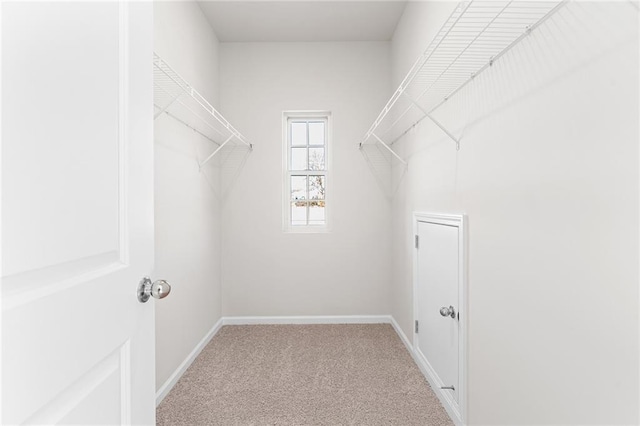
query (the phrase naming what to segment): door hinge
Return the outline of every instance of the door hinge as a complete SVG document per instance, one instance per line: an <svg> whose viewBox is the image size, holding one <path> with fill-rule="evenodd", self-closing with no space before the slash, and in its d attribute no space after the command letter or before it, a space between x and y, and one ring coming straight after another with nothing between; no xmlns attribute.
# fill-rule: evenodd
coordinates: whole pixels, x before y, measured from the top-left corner
<svg viewBox="0 0 640 426"><path fill-rule="evenodd" d="M418 320L415 320L415 333L418 333L419 331L419 324Z"/></svg>
<svg viewBox="0 0 640 426"><path fill-rule="evenodd" d="M415 235L415 248L418 249L419 247L419 236L417 235Z"/></svg>

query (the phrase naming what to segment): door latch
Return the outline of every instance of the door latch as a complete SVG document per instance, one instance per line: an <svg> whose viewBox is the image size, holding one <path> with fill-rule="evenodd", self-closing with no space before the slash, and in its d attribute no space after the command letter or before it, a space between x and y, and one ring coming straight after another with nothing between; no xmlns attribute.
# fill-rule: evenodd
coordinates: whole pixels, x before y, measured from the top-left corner
<svg viewBox="0 0 640 426"><path fill-rule="evenodd" d="M161 299L165 297L169 294L171 290L171 286L167 281L163 280L158 280L153 283L149 277L145 277L140 281L137 292L138 299L142 304L148 301L151 296L157 299Z"/></svg>
<svg viewBox="0 0 640 426"><path fill-rule="evenodd" d="M456 318L456 314L455 310L453 306L451 306L447 307L449 308L445 307L440 308L440 311L439 311L442 316L445 317L449 316L454 319Z"/></svg>

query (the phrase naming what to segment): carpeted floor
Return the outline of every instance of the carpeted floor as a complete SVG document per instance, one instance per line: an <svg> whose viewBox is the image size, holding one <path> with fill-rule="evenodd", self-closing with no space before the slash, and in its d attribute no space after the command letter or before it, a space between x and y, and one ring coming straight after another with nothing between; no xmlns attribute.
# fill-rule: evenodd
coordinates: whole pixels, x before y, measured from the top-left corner
<svg viewBox="0 0 640 426"><path fill-rule="evenodd" d="M402 426L449 425L453 424L392 327L386 324L346 325L264 325L224 326L206 347L157 409L157 424L162 425L396 425Z"/></svg>

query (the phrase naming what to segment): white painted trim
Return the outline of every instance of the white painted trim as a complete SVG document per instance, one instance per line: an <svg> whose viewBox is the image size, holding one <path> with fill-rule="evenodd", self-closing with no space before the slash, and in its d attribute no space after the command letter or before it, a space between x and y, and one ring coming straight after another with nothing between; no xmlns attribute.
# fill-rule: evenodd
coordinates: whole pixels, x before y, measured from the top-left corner
<svg viewBox="0 0 640 426"><path fill-rule="evenodd" d="M418 235L418 222L424 222L457 227L459 229L458 238L459 261L458 270L459 281L458 298L459 323L460 327L459 334L459 391L458 395L459 399L457 403L448 392L441 391L438 377L426 358L416 349L417 336L414 329L412 335L413 350L412 355L450 416L456 425L463 425L467 418L468 385L467 374L467 339L468 318L467 289L467 219L465 214L448 214L425 212L413 212L413 227L414 235ZM413 246L413 253L413 321L417 319L418 308L417 303L417 254L418 250Z"/></svg>
<svg viewBox="0 0 640 426"><path fill-rule="evenodd" d="M414 361L417 365L426 379L452 421L458 426L463 426L465 424L460 413L452 402L453 400L442 390L440 388L443 384L439 382L434 370L428 362L417 350L414 349L410 352Z"/></svg>
<svg viewBox="0 0 640 426"><path fill-rule="evenodd" d="M409 340L393 316L391 316L391 322L390 322L396 332L410 354L414 357L414 351L412 343Z"/></svg>
<svg viewBox="0 0 640 426"><path fill-rule="evenodd" d="M220 318L180 365L161 387L156 391L156 408L168 394L204 348L218 332L224 324L224 319Z"/></svg>
<svg viewBox="0 0 640 426"><path fill-rule="evenodd" d="M264 324L377 324L381 323L386 324L391 324L392 318L388 315L348 315L344 316L243 316L222 317L223 325L241 325Z"/></svg>
<svg viewBox="0 0 640 426"><path fill-rule="evenodd" d="M328 110L311 110L307 111L295 110L293 111L283 111L282 133L283 141L283 173L282 212L283 232L287 234L301 234L328 233L332 231L332 222L331 218L332 202L332 179L333 159L332 155L333 151L333 123L332 112ZM291 150L291 140L289 122L290 119L312 119L314 118L321 119L326 122L325 137L325 170L313 172L316 174L324 174L325 178L325 225L317 225L295 226L291 225L290 196L290 175L311 173L309 171L294 171L289 169L289 157Z"/></svg>
<svg viewBox="0 0 640 426"><path fill-rule="evenodd" d="M391 315L391 324L411 356L430 386L447 413L454 423L458 426L463 426L464 424L454 410L452 410L444 396L443 392L439 388L430 370L431 367L423 361L422 357L415 350L413 345L394 318Z"/></svg>

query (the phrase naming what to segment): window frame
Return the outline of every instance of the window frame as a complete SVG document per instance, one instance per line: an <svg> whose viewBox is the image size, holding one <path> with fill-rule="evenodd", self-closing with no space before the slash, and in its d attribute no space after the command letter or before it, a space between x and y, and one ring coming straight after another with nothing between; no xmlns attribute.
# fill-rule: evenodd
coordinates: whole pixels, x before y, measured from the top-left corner
<svg viewBox="0 0 640 426"><path fill-rule="evenodd" d="M330 231L330 221L331 177L331 154L332 150L330 146L332 138L331 113L327 111L284 111L282 120L283 132L283 215L283 231L294 233L321 233ZM291 176L317 176L319 175L325 176L324 186L325 190L324 199L324 224L292 225L291 220ZM324 143L324 157L325 165L324 170L291 170L291 164L292 144L291 123L298 122L312 122L321 121L325 122ZM309 145L307 133L307 165L308 161L309 149L321 145ZM307 223L309 219L309 213L307 209ZM307 178L307 192L309 183Z"/></svg>

